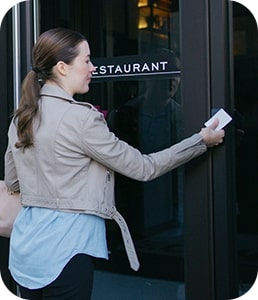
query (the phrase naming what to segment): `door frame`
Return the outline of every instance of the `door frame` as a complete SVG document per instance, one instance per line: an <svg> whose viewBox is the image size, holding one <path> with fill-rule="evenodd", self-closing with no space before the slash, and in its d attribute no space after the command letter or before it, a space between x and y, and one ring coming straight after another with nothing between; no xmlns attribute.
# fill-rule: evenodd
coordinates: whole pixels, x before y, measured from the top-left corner
<svg viewBox="0 0 258 300"><path fill-rule="evenodd" d="M186 168L184 210L185 208L185 269L186 299L190 300L201 299L217 300L234 298L238 296L238 288L236 254L236 213L234 192L235 188L232 151L234 135L233 128L229 126L226 130L226 137L223 144L215 149L210 150L203 156L188 164ZM202 125L210 116L211 109L223 107L230 113L234 111L231 105L233 86L232 82L233 70L232 35L231 31L232 23L232 5L231 1L220 0L216 1L210 0L198 0L194 1L182 0L180 10L181 29L182 85L182 97L184 101L184 116L185 132L187 136L199 130Z"/></svg>

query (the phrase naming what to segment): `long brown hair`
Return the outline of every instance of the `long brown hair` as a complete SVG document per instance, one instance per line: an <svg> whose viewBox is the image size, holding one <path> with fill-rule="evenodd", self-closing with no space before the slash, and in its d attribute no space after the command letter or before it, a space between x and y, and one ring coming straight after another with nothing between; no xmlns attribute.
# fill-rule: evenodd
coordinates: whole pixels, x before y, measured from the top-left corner
<svg viewBox="0 0 258 300"><path fill-rule="evenodd" d="M60 61L70 64L78 54L78 45L87 39L81 34L70 29L58 28L54 28L42 33L33 48L32 53L32 70L27 75L23 81L22 86L20 103L18 108L14 115L14 119L17 124L17 130L18 140L15 146L24 150L27 148L33 147L34 143L33 132L33 124L34 118L39 117L39 109L38 100L40 96L40 90L45 81L50 79L55 80L52 70L55 65Z"/></svg>

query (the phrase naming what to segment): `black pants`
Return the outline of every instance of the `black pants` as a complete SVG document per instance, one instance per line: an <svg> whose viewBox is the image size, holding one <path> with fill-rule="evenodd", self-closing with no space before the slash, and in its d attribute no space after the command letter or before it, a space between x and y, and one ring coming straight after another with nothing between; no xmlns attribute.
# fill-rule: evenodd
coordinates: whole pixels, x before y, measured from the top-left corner
<svg viewBox="0 0 258 300"><path fill-rule="evenodd" d="M17 289L16 283L13 279L10 273L8 268L9 254L9 242L10 242L9 238L0 237L0 271L2 279L5 285L12 293L16 295Z"/></svg>
<svg viewBox="0 0 258 300"><path fill-rule="evenodd" d="M21 296L22 298L32 300L90 300L92 291L93 279L93 269L94 271L93 261L92 257L84 254L78 254L71 259L65 267L62 272L57 279L47 286L43 288L34 290L30 290L26 288L20 286Z"/></svg>

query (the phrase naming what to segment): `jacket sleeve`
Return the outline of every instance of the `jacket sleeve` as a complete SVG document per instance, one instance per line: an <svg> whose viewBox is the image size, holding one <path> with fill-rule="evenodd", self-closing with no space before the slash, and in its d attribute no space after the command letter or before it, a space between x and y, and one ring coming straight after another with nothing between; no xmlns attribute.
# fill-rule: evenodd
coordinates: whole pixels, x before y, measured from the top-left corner
<svg viewBox="0 0 258 300"><path fill-rule="evenodd" d="M9 142L5 155L5 174L4 178L8 191L13 192L17 192L20 190L19 185L19 183L17 175L15 163L13 157L12 151L11 149L10 142Z"/></svg>
<svg viewBox="0 0 258 300"><path fill-rule="evenodd" d="M206 145L203 142L201 135L196 134L168 148L158 152L146 155L117 138L112 132L110 132L102 115L96 112L90 112L85 122L82 137L85 154L109 168L128 177L141 181L148 181L160 176L204 153L207 149Z"/></svg>

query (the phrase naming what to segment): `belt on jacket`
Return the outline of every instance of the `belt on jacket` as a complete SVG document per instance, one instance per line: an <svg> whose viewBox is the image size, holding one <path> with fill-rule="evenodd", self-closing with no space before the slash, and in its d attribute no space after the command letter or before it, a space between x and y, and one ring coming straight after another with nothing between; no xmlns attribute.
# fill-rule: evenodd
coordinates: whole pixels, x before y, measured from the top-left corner
<svg viewBox="0 0 258 300"><path fill-rule="evenodd" d="M116 221L120 228L125 247L129 262L131 268L136 271L138 270L140 265L139 262L134 245L133 241L131 237L130 232L126 223L126 222L122 216L117 210L112 217L115 221Z"/></svg>

